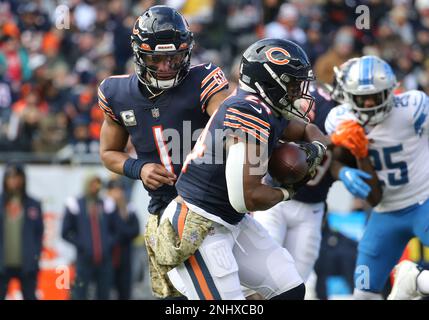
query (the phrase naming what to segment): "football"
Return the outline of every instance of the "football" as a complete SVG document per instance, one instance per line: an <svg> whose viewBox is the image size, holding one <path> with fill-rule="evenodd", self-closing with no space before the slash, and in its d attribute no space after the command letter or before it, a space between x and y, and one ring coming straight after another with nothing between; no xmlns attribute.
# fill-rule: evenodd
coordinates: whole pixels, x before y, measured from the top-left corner
<svg viewBox="0 0 429 320"><path fill-rule="evenodd" d="M268 164L268 173L276 180L283 185L288 185L296 183L302 180L306 175L308 171L308 165L306 159L306 155L305 151L298 147L296 144L283 142L277 145L273 151Z"/></svg>

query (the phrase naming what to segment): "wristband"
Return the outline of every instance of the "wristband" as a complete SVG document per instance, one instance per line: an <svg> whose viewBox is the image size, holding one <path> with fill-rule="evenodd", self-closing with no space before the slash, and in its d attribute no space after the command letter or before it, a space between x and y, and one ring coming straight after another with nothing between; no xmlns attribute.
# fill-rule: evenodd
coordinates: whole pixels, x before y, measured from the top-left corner
<svg viewBox="0 0 429 320"><path fill-rule="evenodd" d="M318 146L322 149L324 154L325 154L327 150L327 146L321 142L317 140L313 141L312 143Z"/></svg>
<svg viewBox="0 0 429 320"><path fill-rule="evenodd" d="M146 162L140 159L138 159L128 158L125 162L123 166L123 171L124 175L132 179L138 180L142 180L141 179L140 173L142 168L146 163Z"/></svg>
<svg viewBox="0 0 429 320"><path fill-rule="evenodd" d="M283 200L281 201L285 201L289 199L290 199L290 194L287 189L279 187L278 188L274 188L280 190L283 194Z"/></svg>

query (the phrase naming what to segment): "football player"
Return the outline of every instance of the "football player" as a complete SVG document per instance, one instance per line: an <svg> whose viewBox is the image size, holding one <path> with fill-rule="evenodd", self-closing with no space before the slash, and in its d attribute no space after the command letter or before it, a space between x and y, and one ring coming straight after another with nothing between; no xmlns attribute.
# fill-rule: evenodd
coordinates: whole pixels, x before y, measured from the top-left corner
<svg viewBox="0 0 429 320"><path fill-rule="evenodd" d="M332 161L332 154L329 149L324 160L318 168L316 176L299 189L291 201L282 202L267 210L253 213L254 218L261 224L278 243L287 249L295 260L296 268L305 282L308 280L319 254L321 240L322 222L326 207L326 201L329 190L334 180L330 172ZM344 64L336 69L336 86L329 88L324 84L313 82L310 86L310 93L315 99L315 104L308 116L309 120L320 128L322 132L326 133L324 124L327 116L330 111L342 98L341 80L343 71L348 67ZM355 196L366 198L370 188L364 181L357 181L355 176L352 183L362 183L363 189L351 188ZM369 178L368 174L357 169L351 169L356 175ZM268 174L265 180L268 184L274 185L276 184Z"/></svg>
<svg viewBox="0 0 429 320"><path fill-rule="evenodd" d="M394 282L390 293L387 299L390 300L413 300L418 299L429 296L429 270L424 270L420 265L408 260L404 260L394 267Z"/></svg>
<svg viewBox="0 0 429 320"><path fill-rule="evenodd" d="M335 108L329 114L325 125L333 143L349 151L354 157L358 167L372 176L365 181L372 187L366 199L374 208L369 218L363 237L359 243L357 263L355 273L355 286L354 295L356 299L380 299L382 290L392 269L399 259L408 241L416 235L424 245L429 245L429 169L427 160L429 156L428 139L428 125L429 99L424 92L412 90L395 96L394 91L397 86L396 78L389 64L376 56L363 56L351 64L344 78L343 87L346 103Z"/></svg>
<svg viewBox="0 0 429 320"><path fill-rule="evenodd" d="M247 213L251 211L264 210L291 198L294 192L294 186L271 187L262 183L262 178L266 173L269 156L280 138L289 141L305 141L300 145L306 152L311 174L323 158L326 150L326 138L317 127L302 120L306 117L314 102L308 91L309 82L314 79L312 69L305 52L295 43L280 39L263 39L250 46L244 53L241 61L239 86L236 92L225 101L210 119L197 144L185 163L176 186L180 196L169 204L162 217L160 227L169 222L183 241L195 250L184 250L188 255L182 254L182 262L168 272L171 282L190 299L244 299L240 284L252 289L267 299L303 299L305 292L305 287L290 254L268 235L266 230ZM302 110L297 103L306 100L307 110ZM194 233L186 231L194 228Z"/></svg>
<svg viewBox="0 0 429 320"><path fill-rule="evenodd" d="M177 194L175 187L176 179L181 170L184 157L190 151L185 148L187 143L191 144L191 134L197 130L202 130L213 112L227 96L228 82L220 68L211 63L190 66L191 53L194 43L193 36L184 17L174 9L167 6L153 6L139 16L133 27L131 35L131 44L134 56L135 74L112 76L102 81L98 90L99 105L105 114L100 137L100 154L103 164L112 171L143 182L151 198L148 208L150 216L148 221L157 220L159 215ZM181 141L170 141L170 151L164 133L167 129L176 132ZM137 159L131 158L124 150L130 137L137 154Z"/></svg>
<svg viewBox="0 0 429 320"><path fill-rule="evenodd" d="M313 268L319 253L321 238L322 221L325 210L325 202L330 187L334 180L329 172L332 155L328 149L325 159L317 169L317 175L298 190L292 200L279 203L273 207L265 211L258 211L253 213L253 217L260 223L279 244L287 249L294 259L296 267L302 279L306 282ZM308 115L309 119L324 132L324 124L326 117L329 112L336 104L330 97L329 93L314 85L310 85L310 93L315 99L315 105ZM271 185L277 185L270 176L266 176L265 182Z"/></svg>

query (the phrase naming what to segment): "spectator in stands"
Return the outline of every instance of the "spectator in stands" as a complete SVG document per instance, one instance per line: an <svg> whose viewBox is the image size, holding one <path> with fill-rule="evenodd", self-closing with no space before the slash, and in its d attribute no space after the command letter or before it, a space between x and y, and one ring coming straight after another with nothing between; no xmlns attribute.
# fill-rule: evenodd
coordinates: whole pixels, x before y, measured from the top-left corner
<svg viewBox="0 0 429 320"><path fill-rule="evenodd" d="M325 20L323 21L326 22L322 24L322 30L325 34L329 34L334 31L345 26L354 26L356 16L353 13L355 9L354 7L355 3L347 1L341 0L328 0L324 2L323 7Z"/></svg>
<svg viewBox="0 0 429 320"><path fill-rule="evenodd" d="M5 169L3 181L3 192L0 196L0 300L4 300L6 296L9 282L13 278L19 279L21 286L22 295L25 300L36 300L36 295L37 279L39 268L39 261L42 248L42 241L44 229L41 205L39 201L29 196L26 190L26 179L24 167L18 164L8 164Z"/></svg>
<svg viewBox="0 0 429 320"><path fill-rule="evenodd" d="M222 55L224 59L223 63L230 64L233 59L252 43L256 41L261 36L260 31L263 22L262 9L262 0L239 0L235 1L223 0L217 0L214 5L213 12L213 23L218 32L219 48L221 48Z"/></svg>
<svg viewBox="0 0 429 320"><path fill-rule="evenodd" d="M87 116L79 115L74 118L72 122L72 136L68 144L60 150L59 150L57 155L59 160L69 160L76 156L87 159L89 162L91 157L96 157L93 159L98 159L99 141L91 138L90 129L90 120Z"/></svg>
<svg viewBox="0 0 429 320"><path fill-rule="evenodd" d="M0 50L0 67L5 71L5 78L11 83L14 93L18 92L22 83L29 80L31 76L31 70L29 66L29 60L27 51L23 47L20 41L20 31L12 22L8 22L3 26Z"/></svg>
<svg viewBox="0 0 429 320"><path fill-rule="evenodd" d="M303 29L298 26L298 21L299 15L298 11L294 5L289 3L285 3L281 5L277 18L277 20L268 24L265 29L265 37L272 38L280 38L290 40L304 46L307 40L306 34Z"/></svg>
<svg viewBox="0 0 429 320"><path fill-rule="evenodd" d="M332 84L334 79L333 66L339 66L346 61L356 55L354 52L354 45L353 30L348 27L343 27L336 33L333 47L327 51L324 55L320 56L317 60L314 68L316 79L321 82L328 83Z"/></svg>
<svg viewBox="0 0 429 320"><path fill-rule="evenodd" d="M307 37L307 41L303 47L304 51L306 52L311 64L314 65L316 60L325 53L328 48L328 45L321 32L321 26L319 22L314 21L308 25L306 31Z"/></svg>
<svg viewBox="0 0 429 320"><path fill-rule="evenodd" d="M76 277L72 291L72 298L77 300L88 299L88 287L90 283L94 282L96 287L96 299L100 299L104 300L109 299L109 295L112 283L112 249L117 244L118 238L119 227L117 207L111 198L103 197L100 194L102 183L101 179L97 176L90 176L85 183L85 188L84 195L78 198L72 197L67 200L64 219L62 226L62 237L75 246L77 251L76 270Z"/></svg>
<svg viewBox="0 0 429 320"><path fill-rule="evenodd" d="M11 108L12 102L12 91L10 83L4 77L4 71L0 66L0 139L4 139L7 131L6 130L12 110ZM0 149L1 151L1 146Z"/></svg>
<svg viewBox="0 0 429 320"><path fill-rule="evenodd" d="M407 8L403 5L398 5L393 7L388 14L384 22L383 23L387 25L391 30L401 38L402 43L408 45L412 44L415 40L413 27L408 20L408 12Z"/></svg>
<svg viewBox="0 0 429 320"><path fill-rule="evenodd" d="M67 144L67 129L66 124L64 120L65 115L61 113L51 114L47 116L42 118L39 125L39 133L34 140L33 147L33 152L40 154L44 154L49 153L54 154L57 152Z"/></svg>
<svg viewBox="0 0 429 320"><path fill-rule="evenodd" d="M417 78L418 82L418 87L419 89L425 91L428 95L429 93L429 58L426 58L425 62L423 66L423 67L418 74Z"/></svg>
<svg viewBox="0 0 429 320"><path fill-rule="evenodd" d="M109 181L107 185L107 195L114 199L118 209L120 220L119 242L113 247L113 254L114 286L118 295L118 299L123 300L127 300L131 299L132 287L132 266L133 254L132 245L133 239L139 235L139 222L134 208L127 200L125 192L125 187L122 178L117 178Z"/></svg>
<svg viewBox="0 0 429 320"><path fill-rule="evenodd" d="M34 91L32 87L27 85L21 87L22 94L22 98L12 105L12 113L9 120L7 135L7 141L4 141L1 148L5 151L26 152L33 152L33 142L39 130L39 123L42 117L47 114L48 108L46 102L42 100L38 92Z"/></svg>

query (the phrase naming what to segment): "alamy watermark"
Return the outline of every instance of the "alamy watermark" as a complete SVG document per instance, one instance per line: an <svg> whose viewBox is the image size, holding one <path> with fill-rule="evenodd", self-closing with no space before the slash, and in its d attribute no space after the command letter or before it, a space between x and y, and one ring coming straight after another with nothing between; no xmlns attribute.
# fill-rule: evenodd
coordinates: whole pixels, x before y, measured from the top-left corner
<svg viewBox="0 0 429 320"><path fill-rule="evenodd" d="M368 290L370 287L370 271L368 266L366 265L358 265L355 270L355 278L354 283L355 281L355 288L361 290Z"/></svg>
<svg viewBox="0 0 429 320"><path fill-rule="evenodd" d="M356 7L355 12L355 13L360 15L355 19L355 25L357 29L362 30L364 29L369 30L370 28L370 10L368 6L366 5L360 5Z"/></svg>
<svg viewBox="0 0 429 320"><path fill-rule="evenodd" d="M56 267L55 272L57 276L55 280L55 287L59 290L69 290L70 288L70 270L68 266L66 265L60 265Z"/></svg>
<svg viewBox="0 0 429 320"><path fill-rule="evenodd" d="M154 131L156 135L163 135L154 137L154 140L160 153L160 158L163 163L169 163L179 165L183 164L184 172L190 162L200 165L204 164L213 165L225 164L227 155L227 143L233 140L243 142L248 146L247 151L247 157L244 162L249 165L250 175L262 175L266 173L266 168L268 161L268 133L248 128L219 128L212 131L199 129L192 131L191 126L191 121L183 121L181 130L171 128L160 131ZM193 142L195 142L193 149L192 146Z"/></svg>
<svg viewBox="0 0 429 320"><path fill-rule="evenodd" d="M70 9L67 5L63 4L57 6L55 10L54 15L55 24L56 28L61 30L64 29L70 29Z"/></svg>

